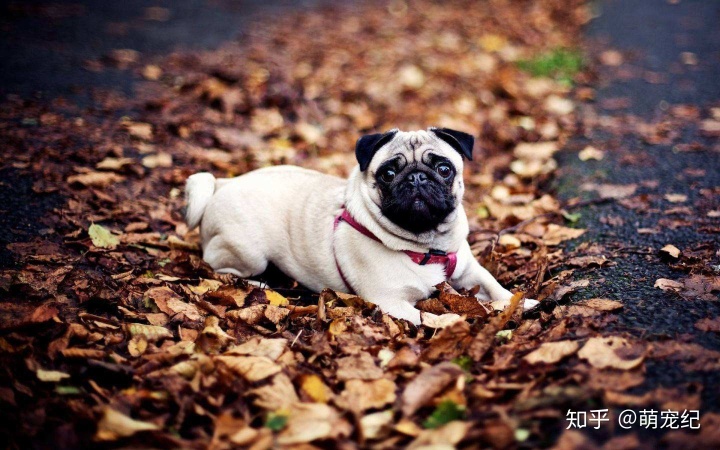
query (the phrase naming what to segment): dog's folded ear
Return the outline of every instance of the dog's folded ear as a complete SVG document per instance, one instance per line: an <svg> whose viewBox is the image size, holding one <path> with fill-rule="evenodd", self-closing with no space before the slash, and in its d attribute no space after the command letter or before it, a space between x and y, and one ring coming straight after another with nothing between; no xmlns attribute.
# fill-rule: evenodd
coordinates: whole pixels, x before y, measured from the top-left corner
<svg viewBox="0 0 720 450"><path fill-rule="evenodd" d="M436 136L446 142L463 156L469 160L472 160L472 152L474 144L474 137L471 135L463 132L445 128L439 128L433 127L429 130L437 135Z"/></svg>
<svg viewBox="0 0 720 450"><path fill-rule="evenodd" d="M368 167L375 153L383 146L393 139L398 130L394 129L382 134L372 134L363 136L357 141L355 151L358 162L360 166L360 170L364 172Z"/></svg>

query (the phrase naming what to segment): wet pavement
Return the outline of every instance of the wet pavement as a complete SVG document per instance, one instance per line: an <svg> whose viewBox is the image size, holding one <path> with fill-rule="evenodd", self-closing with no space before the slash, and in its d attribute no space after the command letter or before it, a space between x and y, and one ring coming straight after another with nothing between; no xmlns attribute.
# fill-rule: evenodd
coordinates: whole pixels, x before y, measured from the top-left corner
<svg viewBox="0 0 720 450"><path fill-rule="evenodd" d="M125 0L121 2L89 0L53 3L41 0L4 2L0 9L0 60L4 61L0 75L0 95L18 94L25 98L48 98L83 95L88 88L112 88L130 95L137 77L130 71L104 66L101 71L94 71L88 62L106 57L115 49L132 49L144 56L165 54L174 50L211 48L238 37L244 28L257 18L257 14L269 15L281 13L284 9L307 7L317 4L315 0L245 0L241 1L219 0L185 0L178 2L169 2L149 0Z"/></svg>
<svg viewBox="0 0 720 450"><path fill-rule="evenodd" d="M684 251L702 250L712 256L702 263L706 272L713 272L712 266L718 264L720 245L717 228L720 220L706 216L711 207L717 208L717 190L720 185L720 151L717 138L705 136L692 124L668 131L681 134L675 143L694 144L693 150L674 144L651 144L641 132L611 133L603 123L658 123L679 111L707 117L708 107L720 104L720 3L703 1L647 2L606 1L599 4L599 16L587 26L590 54L596 56L608 49L619 49L627 63L617 67L600 65L595 99L581 107L581 126L577 135L559 156L560 174L554 185L561 199L594 197L581 189L582 183L638 185L636 195L648 200L646 211L629 208L617 201L591 206L577 211L581 216L577 225L589 230L573 247L583 242L599 244L615 256L616 266L599 268L575 277L593 279L588 288L575 294L574 299L602 297L620 300L626 305L608 331L630 334L647 342L672 339L695 342L709 349L720 350L720 335L711 331L701 331L694 326L700 319L720 317L720 305L716 291L711 301L689 298L653 287L659 278L676 280L689 276L686 270L671 259L661 258L659 250L669 243ZM643 391L659 386L674 387L697 380L704 385L701 412L720 409L720 375L712 372L685 373L674 363L648 360L647 373L649 383L639 389ZM600 161L580 161L577 152L588 145L604 150L605 158ZM665 198L667 194L687 195L687 202L672 203ZM677 109L677 105L695 105L699 110ZM637 229L654 229L656 233L640 234Z"/></svg>
<svg viewBox="0 0 720 450"><path fill-rule="evenodd" d="M31 0L27 1L2 2L0 9L0 98L45 102L61 97L79 105L93 106L96 91L116 91L130 97L136 85L142 78L132 70L124 70L105 64L98 70L93 70L92 61L103 61L115 49L129 49L139 52L139 58L148 59L175 51L211 48L240 37L243 29L262 16L278 14L289 8L306 8L320 4L320 0L268 0L218 1L192 0L169 2L146 0L107 1L85 0L51 3L46 1ZM60 194L41 194L33 191L34 176L21 170L7 169L0 173L0 268L14 266L13 254L5 247L12 242L26 242L43 231L42 218L65 203ZM17 118L17 126L23 126L22 118Z"/></svg>

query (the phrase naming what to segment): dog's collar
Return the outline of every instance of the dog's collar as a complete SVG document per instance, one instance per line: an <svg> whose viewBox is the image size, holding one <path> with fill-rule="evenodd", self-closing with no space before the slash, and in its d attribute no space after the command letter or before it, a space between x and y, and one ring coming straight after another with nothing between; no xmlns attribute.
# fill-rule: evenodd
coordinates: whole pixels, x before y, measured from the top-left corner
<svg viewBox="0 0 720 450"><path fill-rule="evenodd" d="M415 263L419 265L434 264L443 264L446 278L447 281L453 276L457 263L457 252L452 252L448 253L437 249L431 249L426 253L417 252L408 250L402 251ZM348 224L363 235L376 241L382 243L380 239L367 228L355 220L347 210L343 208L342 212L334 219L334 229L336 231L341 221ZM341 269L336 256L335 257L336 267L345 285L352 291L352 287L348 282Z"/></svg>

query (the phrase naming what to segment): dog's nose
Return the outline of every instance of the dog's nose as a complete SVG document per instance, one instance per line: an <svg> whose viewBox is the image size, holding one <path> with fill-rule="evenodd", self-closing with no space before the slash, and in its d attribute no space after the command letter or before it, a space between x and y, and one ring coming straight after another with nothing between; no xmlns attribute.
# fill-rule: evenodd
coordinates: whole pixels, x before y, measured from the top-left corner
<svg viewBox="0 0 720 450"><path fill-rule="evenodd" d="M409 174L407 179L409 183L415 186L418 186L427 182L428 178L426 174L418 171L419 172L413 172Z"/></svg>

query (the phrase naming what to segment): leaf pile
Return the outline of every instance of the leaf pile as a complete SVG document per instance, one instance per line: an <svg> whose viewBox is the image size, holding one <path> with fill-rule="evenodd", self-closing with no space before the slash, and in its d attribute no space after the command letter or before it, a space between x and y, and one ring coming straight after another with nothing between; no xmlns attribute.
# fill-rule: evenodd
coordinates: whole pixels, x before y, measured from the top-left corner
<svg viewBox="0 0 720 450"><path fill-rule="evenodd" d="M213 448L295 446L415 448L432 445L509 447L550 445L563 428L567 408L586 410L597 404L657 405L670 399L698 401L698 385L679 386L671 393L655 390L634 398L625 391L643 384L647 359L672 357L699 370L717 370L717 358L691 344L674 341L650 346L626 334L601 335L623 303L599 297L569 305L562 301L591 282L576 275L613 263L613 249L585 244L570 252L560 245L585 233L574 225L573 205L561 205L546 188L557 166L555 157L575 128L575 104L568 82L532 77L518 63L570 45L590 13L581 1L439 3L421 0L328 7L264 20L242 40L213 51L177 53L148 62L136 54L122 65L148 80L131 100L113 92L96 92L97 109L85 109L61 100L46 105L12 99L0 108L0 133L8 148L1 164L36 175L34 192L62 192L68 202L42 219L43 231L28 242L10 244L20 263L1 274L0 376L3 438L16 447L52 442L59 449L93 445ZM544 310L521 318L519 294L502 314L484 309L465 293L440 285L436 296L421 302L425 325L417 328L386 315L357 297L329 290L313 296L291 280L274 281L272 289L253 287L231 276L215 274L201 259L197 235L182 222L182 185L189 174L204 170L231 177L265 165L291 163L345 176L354 165L353 143L363 133L391 128L416 129L433 124L479 134L478 156L465 173L474 254L504 283L546 302ZM593 186L594 191L616 198L633 195L613 187ZM588 82L582 72L573 81Z"/></svg>

